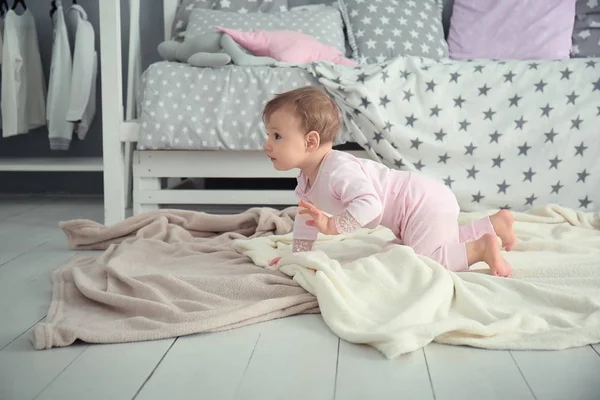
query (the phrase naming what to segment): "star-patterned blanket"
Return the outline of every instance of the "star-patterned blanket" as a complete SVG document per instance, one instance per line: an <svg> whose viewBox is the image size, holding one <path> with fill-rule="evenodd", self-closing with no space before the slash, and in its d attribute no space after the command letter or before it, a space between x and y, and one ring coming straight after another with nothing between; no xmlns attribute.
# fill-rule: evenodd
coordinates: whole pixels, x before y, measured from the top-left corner
<svg viewBox="0 0 600 400"><path fill-rule="evenodd" d="M522 210L535 206L556 203L568 207L590 211L600 209L600 59L575 59L555 61L460 61L450 60L438 61L416 57L399 57L385 63L351 67L342 67L327 63L314 63L305 67L333 97L342 110L346 126L350 131L354 140L369 151L373 156L392 168L415 170L443 180L456 194L463 211L477 211L495 208Z"/></svg>

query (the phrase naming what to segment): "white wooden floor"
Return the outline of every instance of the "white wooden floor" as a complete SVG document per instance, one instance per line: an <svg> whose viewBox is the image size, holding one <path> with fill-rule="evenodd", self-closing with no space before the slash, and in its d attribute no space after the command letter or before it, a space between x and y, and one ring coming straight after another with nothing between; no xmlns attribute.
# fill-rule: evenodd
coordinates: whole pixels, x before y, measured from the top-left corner
<svg viewBox="0 0 600 400"><path fill-rule="evenodd" d="M61 219L86 218L102 221L102 200L11 198L0 200L0 400L55 399L59 400L180 399L311 399L502 399L575 400L600 399L600 347L589 346L558 352L532 352L488 351L461 347L434 345L392 361L384 359L375 349L343 342L330 332L319 315L293 317L254 325L222 333L194 335L175 339L129 344L101 345L79 345L43 351L33 350L27 335L32 326L45 317L51 298L50 273L75 254L66 249L64 237L56 225Z"/></svg>

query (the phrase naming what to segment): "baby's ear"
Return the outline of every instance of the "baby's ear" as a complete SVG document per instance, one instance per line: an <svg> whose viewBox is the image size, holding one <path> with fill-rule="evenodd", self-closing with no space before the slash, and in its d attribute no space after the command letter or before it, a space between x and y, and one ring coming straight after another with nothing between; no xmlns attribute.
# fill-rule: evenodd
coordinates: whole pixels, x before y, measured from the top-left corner
<svg viewBox="0 0 600 400"><path fill-rule="evenodd" d="M317 131L312 131L308 132L306 136L306 142L307 148L309 151L313 151L318 149L320 145L320 136Z"/></svg>

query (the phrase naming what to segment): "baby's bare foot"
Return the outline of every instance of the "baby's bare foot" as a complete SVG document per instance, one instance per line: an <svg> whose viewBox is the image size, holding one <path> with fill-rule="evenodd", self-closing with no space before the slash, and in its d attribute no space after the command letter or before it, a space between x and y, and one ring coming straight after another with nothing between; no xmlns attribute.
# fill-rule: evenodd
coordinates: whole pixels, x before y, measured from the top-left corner
<svg viewBox="0 0 600 400"><path fill-rule="evenodd" d="M490 220L496 233L500 238L502 242L502 247L507 251L511 251L517 241L517 238L514 232L513 227L513 216L511 212L507 210L501 210L491 216L490 215Z"/></svg>
<svg viewBox="0 0 600 400"><path fill-rule="evenodd" d="M500 247L495 237L491 234L487 234L481 237L485 247L483 253L483 260L489 267L493 275L497 276L506 277L510 275L511 271L511 267L504 259L501 255L500 251Z"/></svg>

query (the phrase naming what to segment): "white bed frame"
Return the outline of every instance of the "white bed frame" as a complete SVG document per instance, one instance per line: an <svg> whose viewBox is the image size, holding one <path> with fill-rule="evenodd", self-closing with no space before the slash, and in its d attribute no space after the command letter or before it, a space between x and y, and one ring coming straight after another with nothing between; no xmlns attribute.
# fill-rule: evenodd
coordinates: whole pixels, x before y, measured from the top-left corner
<svg viewBox="0 0 600 400"><path fill-rule="evenodd" d="M171 150L155 151L131 151L141 129L135 119L135 92L141 73L141 47L139 23L140 17L140 0L129 0L130 10L130 24L128 57L126 110L124 114L121 45L121 0L99 0L102 89L103 143L104 196L105 224L113 224L125 218L129 195L132 194L133 214L154 210L163 204L242 205L293 205L297 201L292 190L189 190L165 188L161 187L161 178L287 178L297 176L297 171L280 172L275 170L262 151L231 151L223 150L175 151ZM170 39L171 29L179 0L163 0L164 24L164 38ZM354 152L355 155L367 157L366 152ZM129 183L133 182L133 192Z"/></svg>

